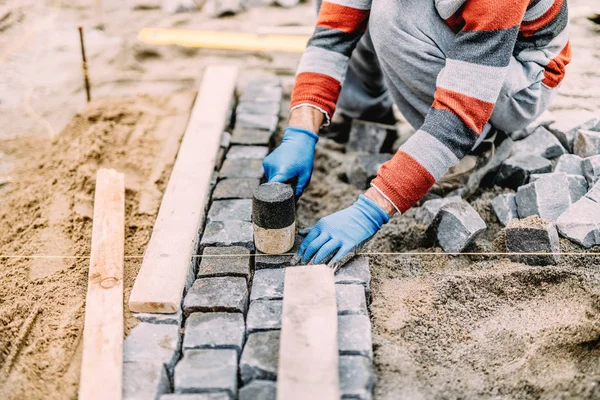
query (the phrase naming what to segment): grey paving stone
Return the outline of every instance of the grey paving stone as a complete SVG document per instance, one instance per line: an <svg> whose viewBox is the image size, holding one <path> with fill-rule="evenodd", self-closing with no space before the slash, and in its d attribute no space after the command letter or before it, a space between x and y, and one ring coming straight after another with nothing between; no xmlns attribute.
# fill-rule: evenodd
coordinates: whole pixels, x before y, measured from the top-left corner
<svg viewBox="0 0 600 400"><path fill-rule="evenodd" d="M171 391L169 379L165 367L162 363L150 362L125 362L123 365L123 400L158 400L162 395Z"/></svg>
<svg viewBox="0 0 600 400"><path fill-rule="evenodd" d="M241 221L251 221L252 205L252 199L232 199L230 200L219 200L213 201L208 213L207 218L207 222L220 221L230 221L234 220Z"/></svg>
<svg viewBox="0 0 600 400"><path fill-rule="evenodd" d="M450 253L462 252L478 238L486 229L486 224L476 211L465 201L448 204L441 208L436 217L428 229L428 236L433 237L444 251Z"/></svg>
<svg viewBox="0 0 600 400"><path fill-rule="evenodd" d="M282 311L282 300L256 300L251 303L249 308L246 322L247 326L246 328L248 333L251 333L259 331L276 330L281 329ZM364 290L361 285L361 289L364 297Z"/></svg>
<svg viewBox="0 0 600 400"><path fill-rule="evenodd" d="M171 372L179 357L180 339L181 341L179 325L145 323L144 321L133 328L124 341L123 350L123 361L126 363L162 363L166 367L168 372Z"/></svg>
<svg viewBox="0 0 600 400"><path fill-rule="evenodd" d="M169 394L161 396L160 400L231 400L231 398L225 391L220 393L213 393L191 394Z"/></svg>
<svg viewBox="0 0 600 400"><path fill-rule="evenodd" d="M513 148L514 154L531 154L549 159L554 158L566 153L566 151L559 140L549 131L544 127L540 126L532 133L527 137L514 143Z"/></svg>
<svg viewBox="0 0 600 400"><path fill-rule="evenodd" d="M588 183L589 188L590 187L594 186L596 182L600 179L600 155L596 155L598 156L593 156L585 158L582 163L582 167L584 175Z"/></svg>
<svg viewBox="0 0 600 400"><path fill-rule="evenodd" d="M281 105L280 101L263 101L259 102L253 101L246 101L239 103L236 109L236 114L251 114L271 116L278 116L280 111Z"/></svg>
<svg viewBox="0 0 600 400"><path fill-rule="evenodd" d="M201 278L196 280L186 295L184 300L183 307L184 314L187 316L194 312L235 312L246 313L248 302L248 293L246 279L238 277L214 277L212 278Z"/></svg>
<svg viewBox="0 0 600 400"><path fill-rule="evenodd" d="M588 190L588 185L587 181L584 177L580 175L576 175L568 174L567 178L569 181L569 187L571 203L578 201L581 197L585 195Z"/></svg>
<svg viewBox="0 0 600 400"><path fill-rule="evenodd" d="M270 102L281 102L283 95L283 91L281 86L273 85L263 85L259 83L254 84L250 82L244 91L244 92L240 98L240 102L255 102L259 103Z"/></svg>
<svg viewBox="0 0 600 400"><path fill-rule="evenodd" d="M198 278L209 277L236 276L243 277L248 281L250 276L250 252L247 248L239 246L232 246L230 247L208 247L203 250L203 256L201 259L197 276Z"/></svg>
<svg viewBox="0 0 600 400"><path fill-rule="evenodd" d="M368 256L356 256L340 268L335 275L335 284L358 284L363 285L368 298L370 291L370 279L371 279Z"/></svg>
<svg viewBox="0 0 600 400"><path fill-rule="evenodd" d="M364 286L359 284L338 284L335 286L336 290L336 295L338 314L341 315L367 315L367 307Z"/></svg>
<svg viewBox="0 0 600 400"><path fill-rule="evenodd" d="M372 392L374 384L374 375L371 361L367 358L359 356L340 356L339 361L340 385L341 399L348 399L370 400L372 397Z"/></svg>
<svg viewBox="0 0 600 400"><path fill-rule="evenodd" d="M439 211L444 205L457 202L461 202L462 198L459 196L448 196L448 197L436 199L429 200L423 203L417 210L415 214L415 219L420 223L424 225L430 225Z"/></svg>
<svg viewBox="0 0 600 400"><path fill-rule="evenodd" d="M227 149L230 147L232 135L228 132L226 131L222 134L221 138L220 147L226 149Z"/></svg>
<svg viewBox="0 0 600 400"><path fill-rule="evenodd" d="M236 113L236 127L244 129L259 129L264 130L270 133L274 133L277 127L278 121L278 115L260 115L248 113Z"/></svg>
<svg viewBox="0 0 600 400"><path fill-rule="evenodd" d="M292 253L295 254L298 250L301 243L304 237L299 234L296 236L294 245L291 250L288 251L287 254L278 255L264 254L257 250L254 260L254 264L255 270L262 269L278 268L282 268L290 266L293 258Z"/></svg>
<svg viewBox="0 0 600 400"><path fill-rule="evenodd" d="M525 263L531 265L553 265L560 261L560 250L558 233L554 222L534 217L530 217L526 219L519 221L514 220L509 223L505 231L506 237L506 248L509 253L548 253L546 254L511 254L509 257L512 261Z"/></svg>
<svg viewBox="0 0 600 400"><path fill-rule="evenodd" d="M518 218L517 205L514 193L505 193L497 196L493 199L491 204L494 212L500 223L504 226L512 219Z"/></svg>
<svg viewBox="0 0 600 400"><path fill-rule="evenodd" d="M555 167L554 172L564 172L568 174L581 175L583 176L583 172L582 165L583 159L577 155L569 154L564 154L558 158L558 161Z"/></svg>
<svg viewBox="0 0 600 400"><path fill-rule="evenodd" d="M285 269L264 269L260 270L256 270L254 274L253 282L250 297L251 301L260 300L281 300L283 297L284 282L285 274Z"/></svg>
<svg viewBox="0 0 600 400"><path fill-rule="evenodd" d="M213 192L212 199L214 200L237 199L252 199L254 190L260 185L260 179L234 178L229 179L225 179L218 182Z"/></svg>
<svg viewBox="0 0 600 400"><path fill-rule="evenodd" d="M174 374L174 389L176 393L226 392L233 400L237 394L237 354L235 350L225 349L200 349L198 350L188 350L184 351L183 357L176 367Z"/></svg>
<svg viewBox="0 0 600 400"><path fill-rule="evenodd" d="M596 183L588 193L579 200L569 207L569 209L560 216L557 221L557 227L560 234L564 237L587 248L600 244L600 183Z"/></svg>
<svg viewBox="0 0 600 400"><path fill-rule="evenodd" d="M595 128L600 120L600 118L589 111L584 110L575 111L571 110L553 112L557 122L552 123L548 128L560 141L566 149L572 152L576 134L581 129L591 129Z"/></svg>
<svg viewBox="0 0 600 400"><path fill-rule="evenodd" d="M267 331L265 332L256 332L249 335L243 350L240 362L240 372L241 378L245 385L251 381L260 379L267 380L276 380L278 365L280 331Z"/></svg>
<svg viewBox="0 0 600 400"><path fill-rule="evenodd" d="M534 132L538 127L542 126L547 128L551 124L556 120L554 114L546 110L537 118L532 122L525 128L520 130L509 133L508 134L511 139L515 141L522 139L528 136Z"/></svg>
<svg viewBox="0 0 600 400"><path fill-rule="evenodd" d="M372 359L373 352L372 351L371 326L369 317L365 315L338 315L338 346L340 355L359 355Z"/></svg>
<svg viewBox="0 0 600 400"><path fill-rule="evenodd" d="M190 349L234 349L239 356L241 352L245 335L245 326L243 314L236 313L212 312L210 313L192 313L187 319L185 325L185 332L183 342L183 347L184 351Z"/></svg>
<svg viewBox="0 0 600 400"><path fill-rule="evenodd" d="M241 388L239 392L238 400L276 400L276 383L272 381L260 380L253 380L251 383Z"/></svg>
<svg viewBox="0 0 600 400"><path fill-rule="evenodd" d="M231 141L232 145L260 145L265 146L269 145L272 133L263 130L242 128L236 127L233 132Z"/></svg>
<svg viewBox="0 0 600 400"><path fill-rule="evenodd" d="M216 221L214 222L207 223L201 241L201 246L202 248L210 246L220 247L233 246L242 246L252 250L254 249L252 223L247 221L224 221L222 222Z"/></svg>
<svg viewBox="0 0 600 400"><path fill-rule="evenodd" d="M359 153L348 165L346 173L349 183L360 189L366 189L369 187L371 180L375 178L381 165L391 159L392 155L390 154L381 154Z"/></svg>
<svg viewBox="0 0 600 400"><path fill-rule="evenodd" d="M600 132L597 132L589 130L585 130L581 129L577 133L574 144L573 150L575 154L581 157L588 157L600 154Z"/></svg>
<svg viewBox="0 0 600 400"><path fill-rule="evenodd" d="M246 0L207 0L202 9L204 13L213 18L232 14L234 15L242 12L247 9Z"/></svg>
<svg viewBox="0 0 600 400"><path fill-rule="evenodd" d="M227 159L259 159L261 160L265 158L269 150L267 146L249 146L235 145L230 148L226 156Z"/></svg>
<svg viewBox="0 0 600 400"><path fill-rule="evenodd" d="M237 159L239 160L226 159L223 163L220 172L220 178L224 179L229 178L249 178L260 179L263 175L262 160L248 159Z"/></svg>
<svg viewBox="0 0 600 400"><path fill-rule="evenodd" d="M515 189L527 183L531 174L539 174L551 172L552 168L552 165L550 161L542 157L529 154L516 154L507 159L501 166L496 178L495 183L500 186Z"/></svg>
<svg viewBox="0 0 600 400"><path fill-rule="evenodd" d="M181 326L183 317L183 314L181 308L175 313L169 314L147 313L133 313L131 314L142 322L157 324L169 324L174 325Z"/></svg>
<svg viewBox="0 0 600 400"><path fill-rule="evenodd" d="M345 149L350 152L355 152L380 153L384 147L384 143L393 143L396 137L391 137L392 131L388 126L354 119L350 129L348 142ZM394 129L393 134L396 134Z"/></svg>
<svg viewBox="0 0 600 400"><path fill-rule="evenodd" d="M536 215L544 219L555 221L562 213L568 209L571 203L571 194L569 181L566 173L553 173L549 174L541 174L532 182L519 188L516 194L516 201L518 209L518 214L520 218Z"/></svg>

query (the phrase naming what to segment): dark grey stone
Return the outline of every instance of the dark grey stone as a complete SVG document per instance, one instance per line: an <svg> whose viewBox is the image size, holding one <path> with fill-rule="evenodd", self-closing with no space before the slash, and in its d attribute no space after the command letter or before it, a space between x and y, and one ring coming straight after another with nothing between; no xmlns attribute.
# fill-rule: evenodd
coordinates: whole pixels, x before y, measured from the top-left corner
<svg viewBox="0 0 600 400"><path fill-rule="evenodd" d="M212 199L214 200L237 199L251 199L254 191L260 183L260 179L232 178L219 181L214 189Z"/></svg>
<svg viewBox="0 0 600 400"><path fill-rule="evenodd" d="M232 145L256 145L267 146L273 133L263 130L242 128L236 127L233 132L231 142Z"/></svg>
<svg viewBox="0 0 600 400"><path fill-rule="evenodd" d="M260 102L252 101L245 101L238 104L236 111L237 114L251 114L271 116L278 116L281 108L281 103L278 101L265 102L265 101Z"/></svg>
<svg viewBox="0 0 600 400"><path fill-rule="evenodd" d="M549 174L543 174L535 177L533 182L523 186L518 189L516 195L516 201L518 209L518 214L520 218L536 215L544 219L555 221L562 213L568 209L571 203L571 194L569 182L566 173L553 173Z"/></svg>
<svg viewBox="0 0 600 400"><path fill-rule="evenodd" d="M279 351L280 331L266 331L264 332L256 332L249 335L243 350L240 362L240 373L242 381L246 384L253 380L263 379L266 380L276 380L277 375Z"/></svg>
<svg viewBox="0 0 600 400"><path fill-rule="evenodd" d="M285 254L281 255L275 255L265 254L257 251L254 258L254 262L255 270L263 269L280 268L284 268L290 266L293 259L293 256L290 254L296 254L298 250L301 243L304 237L299 234L295 237L295 242L293 248Z"/></svg>
<svg viewBox="0 0 600 400"><path fill-rule="evenodd" d="M258 331L277 330L281 329L282 311L282 300L256 300L251 303L249 309L247 317L247 332L252 333ZM364 289L363 291L363 297L364 295Z"/></svg>
<svg viewBox="0 0 600 400"><path fill-rule="evenodd" d="M593 131L581 129L577 133L574 144L573 152L581 157L589 157L600 154L600 132Z"/></svg>
<svg viewBox="0 0 600 400"><path fill-rule="evenodd" d="M182 358L175 368L174 379L174 389L176 393L188 393L221 392L227 393L233 399L237 394L237 354L235 350L225 349L199 349L197 350L185 350Z"/></svg>
<svg viewBox="0 0 600 400"><path fill-rule="evenodd" d="M181 326L183 317L183 314L181 308L175 313L169 314L147 313L133 313L131 314L142 322L157 324L169 324L174 325Z"/></svg>
<svg viewBox="0 0 600 400"><path fill-rule="evenodd" d="M380 154L360 153L348 164L347 175L349 183L360 189L367 189L372 179L376 177L380 166L387 161L391 159L392 155L390 154Z"/></svg>
<svg viewBox="0 0 600 400"><path fill-rule="evenodd" d="M267 146L248 146L236 145L231 147L227 153L226 158L229 159L257 159L261 160L265 158L269 150Z"/></svg>
<svg viewBox="0 0 600 400"><path fill-rule="evenodd" d="M442 207L428 229L428 235L434 237L445 252L452 253L462 252L470 245L486 230L486 224L476 211L465 201L448 204Z"/></svg>
<svg viewBox="0 0 600 400"><path fill-rule="evenodd" d="M194 312L236 312L245 313L248 305L248 292L246 279L238 277L215 277L211 278L201 278L196 280L186 295L183 304L183 309L186 316Z"/></svg>
<svg viewBox="0 0 600 400"><path fill-rule="evenodd" d="M590 187L594 186L596 182L600 179L600 155L596 155L598 156L593 156L585 158L582 163L582 167L584 175L588 183L589 188Z"/></svg>
<svg viewBox="0 0 600 400"><path fill-rule="evenodd" d="M335 284L338 315L367 315L367 307L364 286L359 284Z"/></svg>
<svg viewBox="0 0 600 400"><path fill-rule="evenodd" d="M245 326L243 314L238 313L214 312L209 313L192 313L187 319L185 325L185 332L183 342L183 347L184 351L188 349L234 349L239 356L241 352L245 335Z"/></svg>
<svg viewBox="0 0 600 400"><path fill-rule="evenodd" d="M558 234L554 222L534 217L531 217L521 221L513 221L509 223L505 231L506 237L506 247L508 252L511 253L509 257L512 261L525 263L531 265L553 265L560 261L560 251ZM517 254L519 253L548 253L546 254Z"/></svg>
<svg viewBox="0 0 600 400"><path fill-rule="evenodd" d="M158 399L162 394L170 392L170 382L164 365L159 362L125 362L123 365L123 400L139 400Z"/></svg>
<svg viewBox="0 0 600 400"><path fill-rule="evenodd" d="M181 340L179 325L146 323L142 322L133 328L124 341L123 350L123 363L159 363L164 365L169 373L172 371L179 357L180 340Z"/></svg>
<svg viewBox="0 0 600 400"><path fill-rule="evenodd" d="M230 200L219 200L213 201L208 213L207 218L207 222L221 221L219 222L236 220L239 221L251 221L252 203L251 199L232 199Z"/></svg>
<svg viewBox="0 0 600 400"><path fill-rule="evenodd" d="M575 203L577 201L587 193L588 189L588 185L587 181L584 177L580 175L576 175L568 174L567 178L569 182L569 187L571 203Z"/></svg>
<svg viewBox="0 0 600 400"><path fill-rule="evenodd" d="M552 168L552 165L550 161L542 157L529 154L517 154L507 159L501 166L496 178L496 184L503 187L508 187L516 190L519 187L527 183L531 174L539 174L551 172Z"/></svg>
<svg viewBox="0 0 600 400"><path fill-rule="evenodd" d="M278 115L260 115L248 113L237 113L236 116L236 127L244 129L258 129L266 131L270 133L274 133L277 127L278 121Z"/></svg>
<svg viewBox="0 0 600 400"><path fill-rule="evenodd" d="M373 352L372 350L371 325L369 317L365 315L338 315L338 346L340 355L359 355L372 359Z"/></svg>
<svg viewBox="0 0 600 400"><path fill-rule="evenodd" d="M262 160L250 159L241 159L237 160L227 159L223 163L219 175L221 179L230 178L249 178L260 179L263 175Z"/></svg>
<svg viewBox="0 0 600 400"><path fill-rule="evenodd" d="M190 394L169 394L161 396L159 400L231 400L231 397L225 391L220 393L212 393Z"/></svg>
<svg viewBox="0 0 600 400"><path fill-rule="evenodd" d="M351 126L349 134L349 139L346 148L348 152L356 152L379 153L382 151L385 142L393 143L396 137L387 137L392 135L392 129L390 129L390 126L354 119ZM393 134L396 134L394 129Z"/></svg>
<svg viewBox="0 0 600 400"><path fill-rule="evenodd" d="M374 375L371 362L368 358L360 356L340 356L339 361L340 386L341 398L345 399L371 400L372 396L372 392L374 385Z"/></svg>
<svg viewBox="0 0 600 400"><path fill-rule="evenodd" d="M232 246L230 247L208 247L204 249L197 275L198 278L209 277L236 276L243 277L248 281L250 276L250 252L247 248L238 246Z"/></svg>
<svg viewBox="0 0 600 400"><path fill-rule="evenodd" d="M518 218L517 205L514 193L507 193L505 194L501 194L493 199L491 204L494 212L500 223L504 226L512 219Z"/></svg>
<svg viewBox="0 0 600 400"><path fill-rule="evenodd" d="M285 274L285 269L263 269L255 271L253 281L250 297L251 301L260 300L279 300L283 298L283 294Z"/></svg>
<svg viewBox="0 0 600 400"><path fill-rule="evenodd" d="M368 257L360 255L353 258L341 267L337 272L334 278L336 284L358 284L363 285L368 299L370 291L370 274L369 261Z"/></svg>
<svg viewBox="0 0 600 400"><path fill-rule="evenodd" d="M283 95L283 91L281 87L273 85L262 86L258 84L249 83L240 99L240 103L246 102L265 103L277 103L281 102Z"/></svg>
<svg viewBox="0 0 600 400"><path fill-rule="evenodd" d="M569 207L569 209L560 216L557 221L557 227L560 234L564 237L587 248L589 248L595 245L600 245L600 183L596 183L586 195Z"/></svg>
<svg viewBox="0 0 600 400"><path fill-rule="evenodd" d="M569 154L564 154L558 158L558 161L555 167L554 172L564 172L568 174L581 175L583 176L583 172L582 165L583 159L577 155Z"/></svg>
<svg viewBox="0 0 600 400"><path fill-rule="evenodd" d="M461 202L462 198L459 196L449 196L444 198L434 199L426 201L418 208L415 214L415 218L419 223L427 226L430 225L439 211L444 205L452 203Z"/></svg>
<svg viewBox="0 0 600 400"><path fill-rule="evenodd" d="M554 115L557 120L548 127L548 128L560 141L566 149L572 152L576 134L581 129L594 129L600 120L600 118L589 111L583 110L576 111L570 110L564 110L566 111L555 112Z"/></svg>
<svg viewBox="0 0 600 400"><path fill-rule="evenodd" d="M207 223L201 241L201 247L216 246L220 247L231 246L242 246L252 250L254 249L253 236L253 230L252 223L247 221L224 221L222 222L216 221Z"/></svg>
<svg viewBox="0 0 600 400"><path fill-rule="evenodd" d="M539 126L532 134L525 138L514 143L513 148L514 154L530 154L546 158L548 159L557 157L567 152L558 139L549 131L545 127Z"/></svg>
<svg viewBox="0 0 600 400"><path fill-rule="evenodd" d="M243 387L239 391L239 400L276 400L276 383L272 381L260 380L253 380L251 383Z"/></svg>

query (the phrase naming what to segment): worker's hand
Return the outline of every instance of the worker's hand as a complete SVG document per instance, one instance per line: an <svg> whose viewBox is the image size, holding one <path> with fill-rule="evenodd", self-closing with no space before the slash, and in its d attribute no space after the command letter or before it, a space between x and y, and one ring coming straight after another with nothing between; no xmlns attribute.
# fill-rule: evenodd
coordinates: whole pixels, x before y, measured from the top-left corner
<svg viewBox="0 0 600 400"><path fill-rule="evenodd" d="M357 201L351 206L319 220L317 224L312 228L300 246L297 257L302 257L302 261L306 263L314 256L313 263L317 264L332 258L329 264L334 264L341 260L348 253L361 246L375 234L390 218L387 212L374 201L364 195L360 195Z"/></svg>
<svg viewBox="0 0 600 400"><path fill-rule="evenodd" d="M263 166L267 180L270 182L280 182L284 183L297 178L296 192L296 196L300 196L310 180L313 168L315 147L318 140L318 136L309 130L296 127L287 127L284 132L284 136L281 144L263 160Z"/></svg>

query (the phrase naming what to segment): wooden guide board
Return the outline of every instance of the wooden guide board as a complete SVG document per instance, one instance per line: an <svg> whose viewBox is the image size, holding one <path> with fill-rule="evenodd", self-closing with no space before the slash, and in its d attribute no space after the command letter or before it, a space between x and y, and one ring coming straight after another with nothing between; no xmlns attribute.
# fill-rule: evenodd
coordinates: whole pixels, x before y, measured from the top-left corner
<svg viewBox="0 0 600 400"><path fill-rule="evenodd" d="M237 76L237 68L233 66L209 66L205 70L198 94L163 198L150 240L144 255L141 268L134 284L129 301L129 307L133 312L175 313L180 307L185 284L197 246L199 232L203 224L205 204L208 200L210 183L223 131L230 112Z"/></svg>
<svg viewBox="0 0 600 400"><path fill-rule="evenodd" d="M124 224L124 175L114 170L100 169L97 173L94 207L91 250L83 336L83 351L79 391L79 400L99 399L122 399L122 389L123 335L124 330L123 311Z"/></svg>

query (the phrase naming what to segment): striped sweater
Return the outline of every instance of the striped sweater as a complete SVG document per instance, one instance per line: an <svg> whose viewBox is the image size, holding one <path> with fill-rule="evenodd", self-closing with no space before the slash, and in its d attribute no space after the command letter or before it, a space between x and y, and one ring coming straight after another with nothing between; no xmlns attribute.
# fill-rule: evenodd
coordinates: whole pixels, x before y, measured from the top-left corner
<svg viewBox="0 0 600 400"><path fill-rule="evenodd" d="M454 46L448 52L445 66L438 75L433 103L420 129L402 146L391 160L383 165L372 184L390 200L402 214L424 196L435 182L463 158L473 145L489 119L504 82L511 56L522 62L533 61L545 67L543 85L549 88L557 88L563 77L571 55L567 29L567 0L421 0L434 2L439 14L456 34ZM314 33L300 62L291 101L291 109L306 105L320 109L328 120L333 114L351 53L366 29L370 11L371 0L325 0L322 4Z"/></svg>

